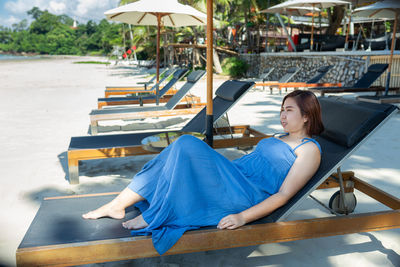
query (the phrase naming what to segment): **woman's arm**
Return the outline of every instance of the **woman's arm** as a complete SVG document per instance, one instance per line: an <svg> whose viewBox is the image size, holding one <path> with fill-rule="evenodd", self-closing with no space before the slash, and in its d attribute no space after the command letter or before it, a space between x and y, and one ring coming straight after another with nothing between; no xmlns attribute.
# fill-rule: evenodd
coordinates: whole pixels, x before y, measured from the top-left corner
<svg viewBox="0 0 400 267"><path fill-rule="evenodd" d="M320 152L316 145L312 143L308 143L296 149L297 157L289 172L277 193L273 195L256 205L237 214L232 214L222 218L217 227L220 229L235 229L245 224L263 217L267 215L276 209L282 206L302 188L314 174L317 170L319 166L321 157L320 156Z"/></svg>

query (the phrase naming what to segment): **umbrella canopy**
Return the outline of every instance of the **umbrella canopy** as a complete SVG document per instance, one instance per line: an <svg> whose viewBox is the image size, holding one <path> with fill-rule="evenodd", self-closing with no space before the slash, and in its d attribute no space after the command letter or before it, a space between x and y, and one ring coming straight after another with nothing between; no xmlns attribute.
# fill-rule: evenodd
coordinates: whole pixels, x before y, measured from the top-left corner
<svg viewBox="0 0 400 267"><path fill-rule="evenodd" d="M389 61L388 73L386 83L385 95L389 94L388 93L390 81L392 61L393 59L393 54L395 43L397 27L398 22L398 18L400 14L400 1L396 0L385 0L383 1L377 2L371 5L366 6L355 9L353 12L355 16L364 17L374 18L378 18L395 19L394 23L392 39L391 50Z"/></svg>
<svg viewBox="0 0 400 267"><path fill-rule="evenodd" d="M333 7L331 6L344 5L349 4L349 2L341 0L289 0L274 6L266 10L268 10L278 8L293 8L300 7L302 8L307 7L312 9L317 8L323 9L326 8Z"/></svg>
<svg viewBox="0 0 400 267"><path fill-rule="evenodd" d="M400 1L396 0L387 0L383 1L377 2L376 3L358 8L357 8L353 11L354 15L359 17L378 18L394 19L396 15L400 12Z"/></svg>
<svg viewBox="0 0 400 267"><path fill-rule="evenodd" d="M311 12L309 11L320 12L320 9L318 8L307 7L303 6L287 7L278 7L281 5L277 5L270 8L266 9L260 11L260 13L276 13L288 15L303 16L309 13Z"/></svg>
<svg viewBox="0 0 400 267"><path fill-rule="evenodd" d="M161 1L157 0L142 0L125 5L109 10L104 13L109 20L121 22L136 25L152 25L157 26L157 68L156 75L158 84L159 78L160 52L160 30L161 26L179 27L184 26L197 26L206 24L207 15L197 10L190 6L178 3L177 0L165 0ZM158 85L155 90L157 95L156 102L158 105Z"/></svg>
<svg viewBox="0 0 400 267"><path fill-rule="evenodd" d="M158 26L158 21L157 17L161 15L161 25L170 27L193 26L206 25L206 14L203 13L190 6L181 4L174 0L165 0L161 1L157 0L143 0L125 5L109 10L104 13L109 20L123 22L134 25L151 25Z"/></svg>
<svg viewBox="0 0 400 267"><path fill-rule="evenodd" d="M304 12L304 8L310 8L310 9L313 13L318 12L320 12L316 10L332 7L333 6L350 4L349 2L341 0L289 0L282 3L269 8L265 11L281 10L286 12L288 10L293 9L300 8L300 12ZM310 47L312 50L313 44L313 35L314 15L312 18L312 23L311 38ZM279 13L281 12L276 12Z"/></svg>

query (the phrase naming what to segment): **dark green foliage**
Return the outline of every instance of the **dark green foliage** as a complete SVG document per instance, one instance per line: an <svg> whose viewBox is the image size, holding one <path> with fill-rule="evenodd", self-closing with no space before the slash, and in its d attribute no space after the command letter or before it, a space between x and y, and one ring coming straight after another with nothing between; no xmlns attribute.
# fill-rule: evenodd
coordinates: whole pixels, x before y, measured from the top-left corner
<svg viewBox="0 0 400 267"><path fill-rule="evenodd" d="M79 24L77 28L72 28L73 23L73 19L65 15L61 15L57 16L46 11L41 11L39 8L35 7L27 12L34 19L28 27L27 20L23 20L19 23L13 24L11 28L0 26L0 50L7 52L30 52L44 54L71 54L82 55L89 54L104 55L110 53L114 45L121 45L122 41L121 34L121 24L111 23L104 19L98 23L89 20L86 24Z"/></svg>
<svg viewBox="0 0 400 267"><path fill-rule="evenodd" d="M226 58L222 61L222 65L223 73L230 76L234 78L239 78L244 77L248 68L248 64L244 61L237 57L229 57L231 58Z"/></svg>

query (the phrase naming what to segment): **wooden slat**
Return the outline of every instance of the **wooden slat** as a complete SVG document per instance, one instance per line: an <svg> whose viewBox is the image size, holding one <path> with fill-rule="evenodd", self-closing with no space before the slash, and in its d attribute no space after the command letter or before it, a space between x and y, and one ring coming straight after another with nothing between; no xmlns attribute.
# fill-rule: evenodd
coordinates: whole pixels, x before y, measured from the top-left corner
<svg viewBox="0 0 400 267"><path fill-rule="evenodd" d="M105 91L105 97L107 98L113 95L120 95L137 94L151 94L155 95L156 94L156 90L142 90L130 89L126 88L123 90L113 90ZM170 89L165 93L168 94L174 94L178 91L175 89ZM160 89L161 91L161 88Z"/></svg>
<svg viewBox="0 0 400 267"><path fill-rule="evenodd" d="M373 186L363 181L356 177L353 177L352 180L354 181L354 185L356 189L375 199L376 200L392 209L400 209L400 199L385 192L380 189Z"/></svg>
<svg viewBox="0 0 400 267"><path fill-rule="evenodd" d="M102 109L105 106L127 105L131 105L140 104L139 100L124 100L122 101L98 101L98 109ZM163 97L159 98L159 103L165 103L169 101L171 97L172 96L166 96L164 95ZM143 104L149 104L156 103L156 100L154 99L143 99Z"/></svg>
<svg viewBox="0 0 400 267"><path fill-rule="evenodd" d="M200 105L200 107L189 108L183 109L179 109L156 111L136 112L132 112L113 114L100 114L90 115L90 119L92 122L96 122L104 120L114 120L135 119L139 119L151 117L156 117L175 116L179 116L191 114L196 114L201 111L201 109L204 107Z"/></svg>
<svg viewBox="0 0 400 267"><path fill-rule="evenodd" d="M287 83L279 84L279 89L286 88L303 88L320 87L341 87L342 85L342 83L310 83L294 82L291 82Z"/></svg>
<svg viewBox="0 0 400 267"><path fill-rule="evenodd" d="M137 146L123 147L119 148L119 147L99 149L90 149L68 150L68 158L80 160L99 159L119 157L125 157L129 156L138 155L155 154L155 153L144 150L141 145Z"/></svg>
<svg viewBox="0 0 400 267"><path fill-rule="evenodd" d="M105 106L126 105L131 105L140 104L139 100L133 99L132 100L112 101L98 101L98 109L103 109L101 108ZM182 103L199 103L201 102L201 98L197 96L186 96L179 102ZM163 97L159 98L159 103L166 103L170 100L173 95L164 95ZM147 104L156 103L156 99L143 99L143 104Z"/></svg>
<svg viewBox="0 0 400 267"><path fill-rule="evenodd" d="M265 86L279 86L279 82L277 81L267 81L269 82L255 83L254 87L255 86L256 87L258 86L262 86L260 87Z"/></svg>
<svg viewBox="0 0 400 267"><path fill-rule="evenodd" d="M232 147L247 146L253 146L257 145L260 140L266 138L266 137L262 136L264 137L246 137L231 139L214 139L213 142L213 148L215 149Z"/></svg>

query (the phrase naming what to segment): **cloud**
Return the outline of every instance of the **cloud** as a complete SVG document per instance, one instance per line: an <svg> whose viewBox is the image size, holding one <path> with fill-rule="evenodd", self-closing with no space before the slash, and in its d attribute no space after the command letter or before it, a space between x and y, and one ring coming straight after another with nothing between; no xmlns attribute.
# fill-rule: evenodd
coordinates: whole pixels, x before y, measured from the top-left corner
<svg viewBox="0 0 400 267"><path fill-rule="evenodd" d="M14 1L7 1L4 5L5 9L9 12L13 14L19 15L22 14L26 14L26 12L36 6L40 8L41 7L45 5L45 4L50 1L40 0L18 0Z"/></svg>
<svg viewBox="0 0 400 267"><path fill-rule="evenodd" d="M59 15L64 13L66 9L66 5L65 4L61 2L52 1L49 3L50 9L49 7L49 12L52 13Z"/></svg>
<svg viewBox="0 0 400 267"><path fill-rule="evenodd" d="M75 15L82 18L87 18L87 20L91 19L94 20L99 20L105 18L104 13L106 10L114 8L118 6L119 0L76 0L77 3L75 11Z"/></svg>
<svg viewBox="0 0 400 267"><path fill-rule="evenodd" d="M7 25L11 25L15 23L19 23L21 20L14 16L9 16L5 18L3 17L1 17L0 20L3 22Z"/></svg>
<svg viewBox="0 0 400 267"><path fill-rule="evenodd" d="M118 0L9 0L3 5L8 17L1 21L1 24L5 24L8 26L23 19L28 17L27 12L34 7L37 7L41 10L48 10L50 13L58 15L65 14L81 23L85 23L89 20L98 21L105 18L104 13L107 10L117 7L120 1ZM10 21L14 21L11 24Z"/></svg>

